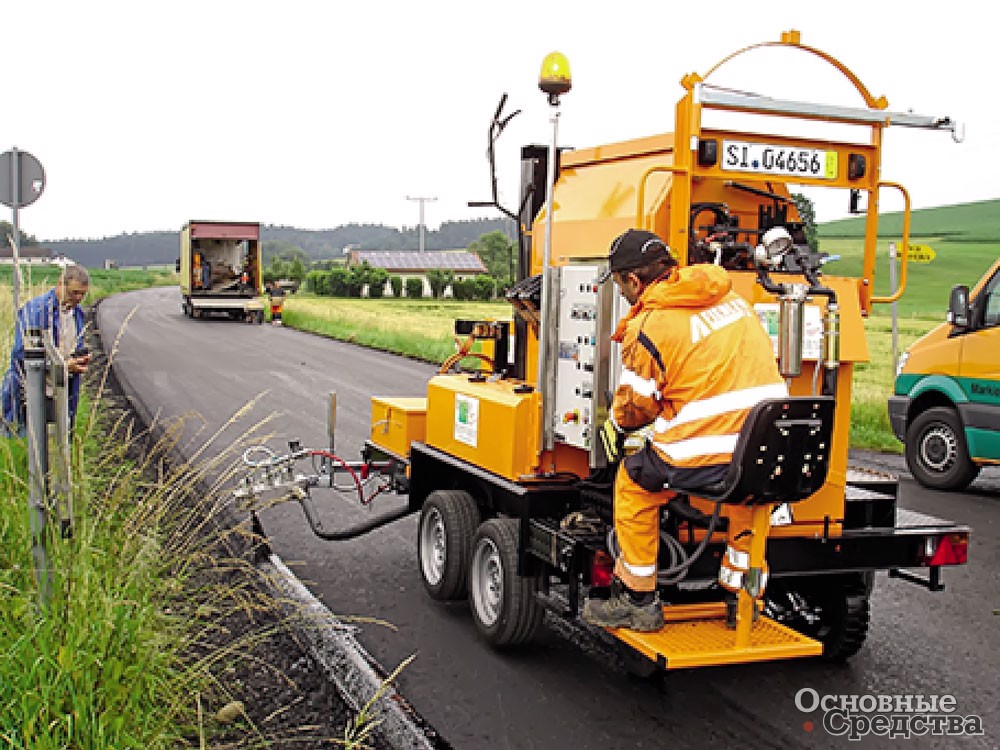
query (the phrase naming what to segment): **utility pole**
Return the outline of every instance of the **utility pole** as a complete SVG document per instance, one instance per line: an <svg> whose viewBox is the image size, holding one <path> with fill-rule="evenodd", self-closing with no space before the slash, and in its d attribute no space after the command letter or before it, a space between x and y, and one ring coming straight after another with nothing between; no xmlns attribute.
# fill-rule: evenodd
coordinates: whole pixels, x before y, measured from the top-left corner
<svg viewBox="0 0 1000 750"><path fill-rule="evenodd" d="M407 196L406 199L412 201L417 201L419 204L419 252L424 252L425 247L424 234L425 230L424 205L427 202L432 202L437 200L437 197L415 197Z"/></svg>

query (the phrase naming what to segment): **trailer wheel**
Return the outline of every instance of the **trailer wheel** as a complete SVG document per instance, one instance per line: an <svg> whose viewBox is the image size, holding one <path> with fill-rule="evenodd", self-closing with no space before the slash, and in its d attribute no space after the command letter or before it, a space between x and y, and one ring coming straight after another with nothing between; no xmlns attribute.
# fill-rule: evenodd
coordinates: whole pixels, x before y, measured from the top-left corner
<svg viewBox="0 0 1000 750"><path fill-rule="evenodd" d="M861 649L867 637L870 620L870 603L869 590L865 577L859 574L842 577L826 576L793 582L776 581L767 587L765 614L823 643L822 659L832 662L842 662L853 656Z"/></svg>
<svg viewBox="0 0 1000 750"><path fill-rule="evenodd" d="M940 490L961 490L968 486L979 474L980 468L970 460L963 428L955 411L947 407L934 407L923 412L914 419L907 429L905 449L907 464L914 478L924 486Z"/></svg>
<svg viewBox="0 0 1000 750"><path fill-rule="evenodd" d="M544 610L536 598L539 581L534 577L518 576L518 547L519 525L517 519L495 518L485 522L480 526L475 538L469 572L470 602L474 621L479 631L491 645L499 647L516 645L528 641L536 633L544 618Z"/></svg>
<svg viewBox="0 0 1000 750"><path fill-rule="evenodd" d="M419 568L424 585L431 597L441 601L460 599L466 597L469 562L473 540L480 518L479 511L471 495L464 491L440 490L430 494L424 504L420 516L417 547Z"/></svg>

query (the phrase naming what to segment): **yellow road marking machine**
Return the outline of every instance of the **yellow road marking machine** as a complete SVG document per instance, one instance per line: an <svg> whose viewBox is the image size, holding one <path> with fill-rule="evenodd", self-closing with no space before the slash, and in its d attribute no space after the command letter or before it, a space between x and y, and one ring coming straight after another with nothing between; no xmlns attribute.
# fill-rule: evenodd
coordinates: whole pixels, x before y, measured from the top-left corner
<svg viewBox="0 0 1000 750"><path fill-rule="evenodd" d="M619 353L608 337L624 311L609 284L598 284L612 238L631 227L648 229L665 238L681 264L716 263L728 269L734 285L771 333L780 369L792 396L756 407L741 433L728 478L716 486L677 495L662 518L658 586L667 624L658 632L611 631L635 672L817 656L838 660L854 655L867 637L872 574L880 569L938 591L942 566L966 563L969 529L898 507L896 480L855 473L847 462L853 370L869 358L863 321L873 304L895 300L873 296L879 191L896 190L905 200L902 247L909 243L909 197L904 186L881 179L882 140L891 126L960 133L951 119L889 111L846 66L825 52L803 45L793 30L776 42L754 45L727 57L707 74L684 76L673 132L577 150L557 148L558 98L570 89L569 67L561 56L547 58L541 82L554 112L552 143L522 148L520 206L507 214L519 219L519 280L508 293L514 320L457 321L456 333L479 347L474 371L455 371L455 357L414 398L372 398L372 427L360 461L345 461L330 451L295 451L258 460L236 494L251 499L275 487L301 503L314 533L332 541L358 535L410 513L419 513L417 562L427 591L435 600L469 599L476 628L492 646L507 647L527 641L540 627L546 607L573 619L584 594L609 583L613 562L611 475L596 434L619 376ZM817 58L847 78L861 100L856 107L774 98L713 86L712 75L719 66L768 46ZM794 187L838 189L854 203L867 197L866 237L860 277L826 273L828 257L809 246ZM346 475L364 502L384 491L407 495L406 504L351 528L327 530L312 494ZM841 140L808 135L817 123L833 123L850 135ZM504 97L490 128L491 171L493 143L511 116L503 116ZM318 471L298 475L293 464L310 455L321 460ZM756 129L719 128L714 119L752 123Z"/></svg>

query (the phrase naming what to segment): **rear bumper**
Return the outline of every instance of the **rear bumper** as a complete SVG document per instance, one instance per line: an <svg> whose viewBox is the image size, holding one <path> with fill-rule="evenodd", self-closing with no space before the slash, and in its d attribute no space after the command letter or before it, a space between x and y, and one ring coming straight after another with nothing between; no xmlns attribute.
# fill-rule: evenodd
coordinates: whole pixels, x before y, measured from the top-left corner
<svg viewBox="0 0 1000 750"><path fill-rule="evenodd" d="M265 309L265 297L241 297L237 296L227 297L221 297L215 296L209 297L193 294L188 298L193 308L208 310L232 310L259 311Z"/></svg>

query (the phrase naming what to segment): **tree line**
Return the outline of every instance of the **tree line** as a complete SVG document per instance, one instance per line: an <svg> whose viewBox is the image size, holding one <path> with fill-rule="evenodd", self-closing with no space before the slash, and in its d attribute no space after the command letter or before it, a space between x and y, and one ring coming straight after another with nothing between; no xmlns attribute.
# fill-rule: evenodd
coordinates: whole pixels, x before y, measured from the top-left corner
<svg viewBox="0 0 1000 750"><path fill-rule="evenodd" d="M346 224L333 229L313 230L266 224L260 228L266 263L271 255L299 248L306 261L343 259L345 248L368 250L415 251L419 248L419 227L398 228L379 224ZM115 259L120 266L151 265L172 265L179 254L179 228L173 231L132 232L99 239L76 239L40 240L41 244L57 253L61 253L88 267L103 267L105 259ZM511 230L505 218L444 221L438 229L425 231L425 250L447 250L464 248L484 234L495 231L508 235ZM34 237L21 233L25 244L40 244Z"/></svg>

